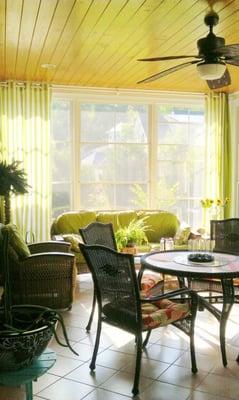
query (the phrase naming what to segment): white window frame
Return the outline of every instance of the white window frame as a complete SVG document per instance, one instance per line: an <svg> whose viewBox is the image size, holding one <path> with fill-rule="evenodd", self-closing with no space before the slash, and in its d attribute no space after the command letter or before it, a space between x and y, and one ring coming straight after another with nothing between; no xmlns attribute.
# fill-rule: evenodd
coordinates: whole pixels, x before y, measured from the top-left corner
<svg viewBox="0 0 239 400"><path fill-rule="evenodd" d="M155 209L155 189L156 175L157 155L154 150L156 143L157 105L166 103L185 107L194 104L198 104L202 105L204 102L204 94L190 93L184 93L137 90L117 89L107 89L55 86L54 85L52 93L53 100L55 99L70 100L72 103L71 117L72 137L72 179L73 183L72 188L72 200L71 209L76 210L80 209L80 172L78 166L77 156L80 152L81 135L80 128L80 103L119 104L141 104L148 105L149 109L148 128L149 158L149 208Z"/></svg>

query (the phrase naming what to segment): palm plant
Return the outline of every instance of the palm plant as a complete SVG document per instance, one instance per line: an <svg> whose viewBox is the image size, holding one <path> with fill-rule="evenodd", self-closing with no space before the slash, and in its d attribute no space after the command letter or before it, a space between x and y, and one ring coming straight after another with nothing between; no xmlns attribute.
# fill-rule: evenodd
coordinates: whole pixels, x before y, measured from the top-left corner
<svg viewBox="0 0 239 400"><path fill-rule="evenodd" d="M11 210L10 195L13 194L17 195L20 194L24 194L28 192L29 185L28 185L25 171L18 166L22 163L19 161L14 161L8 165L5 161L0 161L0 194L3 198L4 204L4 215L5 217L3 223L8 224L11 219Z"/></svg>

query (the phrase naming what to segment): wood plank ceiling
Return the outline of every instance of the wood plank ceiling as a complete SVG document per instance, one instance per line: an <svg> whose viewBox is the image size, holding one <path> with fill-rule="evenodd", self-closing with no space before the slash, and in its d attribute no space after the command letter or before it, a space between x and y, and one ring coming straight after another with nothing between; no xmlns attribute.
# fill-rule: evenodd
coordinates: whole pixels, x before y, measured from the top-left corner
<svg viewBox="0 0 239 400"><path fill-rule="evenodd" d="M217 35L223 36L226 40L226 44L239 43L239 0L71 0L0 0L0 79L42 82L48 82L54 84L93 87L150 89L172 91L207 92L208 88L204 81L200 79L194 65L181 70L151 83L138 85L137 81L187 60L148 63L136 61L139 58L186 54L197 54L196 41L208 33L208 29L203 22L205 14L210 10L209 3L213 4L213 9L219 14L220 20L214 31ZM239 90L239 67L228 66L233 83L223 91L234 92ZM55 69L42 69L43 64L55 64Z"/></svg>

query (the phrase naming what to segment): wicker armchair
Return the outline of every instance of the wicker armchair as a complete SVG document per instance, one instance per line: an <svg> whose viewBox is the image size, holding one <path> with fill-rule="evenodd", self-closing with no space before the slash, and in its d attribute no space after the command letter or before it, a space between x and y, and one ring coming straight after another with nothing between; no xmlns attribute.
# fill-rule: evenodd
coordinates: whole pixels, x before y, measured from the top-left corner
<svg viewBox="0 0 239 400"><path fill-rule="evenodd" d="M99 346L102 322L104 322L117 327L135 335L137 348L136 357L136 364L134 382L132 392L136 396L139 392L139 384L142 350L147 343L152 329L170 324L171 323L187 334L190 338L190 343L192 367L192 372L196 374L197 370L194 347L194 323L196 315L197 305L197 294L186 288L177 291L151 298L145 296L141 299L134 263L134 257L130 254L119 253L111 249L104 246L94 245L88 246L80 243L80 248L85 258L93 277L98 307L98 320L97 331L92 359L90 365L90 369L94 371ZM143 343L142 336L142 332L147 332L146 338ZM170 299L176 296L177 302L172 302Z"/></svg>
<svg viewBox="0 0 239 400"><path fill-rule="evenodd" d="M117 246L116 242L112 223L107 223L93 222L83 228L80 228L79 231L85 244L95 244L102 245L106 246L115 250L117 250Z"/></svg>
<svg viewBox="0 0 239 400"><path fill-rule="evenodd" d="M115 237L112 223L107 223L93 222L83 228L79 229L83 242L88 245L95 245L93 244L103 245L116 251L117 251L117 245ZM152 288L154 288L154 294L156 290L160 294L164 289L164 280L161 274L148 274L150 273L142 275L141 285L141 289L148 291ZM90 317L86 328L87 333L90 331L95 309L96 301L96 294L94 289L94 292L92 306Z"/></svg>
<svg viewBox="0 0 239 400"><path fill-rule="evenodd" d="M78 229L80 233L84 243L90 245L97 244L106 246L117 251L117 246L114 234L113 227L112 223L107 223L93 222L83 228ZM91 312L88 323L87 322L86 331L88 332L90 331L93 318L95 310L96 302L96 294L94 289L94 292Z"/></svg>
<svg viewBox="0 0 239 400"><path fill-rule="evenodd" d="M239 255L239 218L230 218L232 219L216 220L210 220L210 238L215 241L214 252L226 253L230 254ZM209 292L209 300L214 303L218 301L221 302L221 295L213 295L213 292L222 294L222 290L221 281L217 279L194 279L190 281L191 288L192 288L200 292ZM239 302L239 279L234 279L235 302Z"/></svg>
<svg viewBox="0 0 239 400"><path fill-rule="evenodd" d="M70 309L72 304L75 285L76 273L74 255L69 254L70 244L62 242L44 242L42 243L35 243L28 246L31 254L24 257L16 257L16 251L13 257L13 251L9 248L8 252L9 258L9 266L10 282L12 298L12 304L29 304L45 306L55 309ZM4 225L0 226L0 234L4 235Z"/></svg>
<svg viewBox="0 0 239 400"><path fill-rule="evenodd" d="M219 322L220 338L220 342L223 364L227 366L227 361L225 343L225 335L227 322L231 309L233 305L229 299L231 295L230 291L226 296L223 297L223 291L221 281L218 279L189 279L189 287L194 290L200 293L203 293L203 298L202 296L200 302L203 308L204 307L216 317ZM230 218L232 219L216 220L210 220L210 238L215 241L214 252L226 253L230 254L239 255L239 218ZM233 279L234 297L234 303L239 303L239 278ZM221 312L213 306L213 303L218 303L223 304ZM239 362L239 355L237 360ZM229 296L227 300L227 295Z"/></svg>

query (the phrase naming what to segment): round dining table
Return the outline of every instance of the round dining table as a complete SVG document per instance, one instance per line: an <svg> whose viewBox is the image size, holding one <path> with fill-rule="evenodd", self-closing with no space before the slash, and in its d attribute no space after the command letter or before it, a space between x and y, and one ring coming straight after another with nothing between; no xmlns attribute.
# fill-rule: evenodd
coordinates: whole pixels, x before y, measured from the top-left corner
<svg viewBox="0 0 239 400"><path fill-rule="evenodd" d="M208 296L204 296L199 293L199 303L202 308L205 308L216 317L220 324L220 342L223 365L227 365L225 338L226 323L235 300L235 295L233 283L233 279L239 277L239 256L226 253L206 253L214 258L210 261L201 262L197 261L190 261L189 256L194 253L187 251L165 251L161 252L148 253L141 258L141 269L138 276L140 281L145 270L149 270L166 275L170 275L177 276L181 284L190 287L191 280L203 279L207 280L214 279L220 279L222 288L221 293L214 297ZM222 309L220 310L213 304L213 300L222 304ZM198 252L199 258L202 253ZM239 362L239 355L236 360Z"/></svg>

